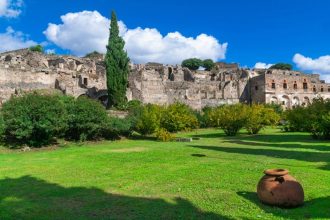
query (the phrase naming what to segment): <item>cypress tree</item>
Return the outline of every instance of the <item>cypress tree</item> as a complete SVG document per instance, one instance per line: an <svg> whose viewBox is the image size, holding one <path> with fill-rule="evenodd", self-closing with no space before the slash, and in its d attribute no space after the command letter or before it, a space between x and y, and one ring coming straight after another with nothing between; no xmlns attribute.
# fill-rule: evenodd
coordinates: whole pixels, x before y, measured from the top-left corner
<svg viewBox="0 0 330 220"><path fill-rule="evenodd" d="M128 85L129 63L129 59L127 53L124 49L125 43L123 39L119 35L119 28L116 15L114 11L112 11L110 29L110 33L105 60L106 68L107 79L108 99L108 107L120 107L124 105L126 101L126 90Z"/></svg>

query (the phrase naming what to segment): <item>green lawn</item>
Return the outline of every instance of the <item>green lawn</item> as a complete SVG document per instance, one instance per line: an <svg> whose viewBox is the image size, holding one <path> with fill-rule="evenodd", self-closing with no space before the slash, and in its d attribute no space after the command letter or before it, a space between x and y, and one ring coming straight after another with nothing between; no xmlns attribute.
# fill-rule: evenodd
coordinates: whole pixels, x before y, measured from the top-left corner
<svg viewBox="0 0 330 220"><path fill-rule="evenodd" d="M314 141L306 133L282 133L278 130L269 129L256 136L250 136L243 134L234 138L225 137L219 130L201 130L184 134L180 136L197 136L203 138L189 143L163 143L150 140L127 140L63 147L54 149L26 152L11 152L4 149L0 149L0 219L141 219L330 219L330 142ZM301 182L305 190L305 206L294 209L283 209L262 205L257 199L256 186L262 175L263 170L268 168L286 168Z"/></svg>

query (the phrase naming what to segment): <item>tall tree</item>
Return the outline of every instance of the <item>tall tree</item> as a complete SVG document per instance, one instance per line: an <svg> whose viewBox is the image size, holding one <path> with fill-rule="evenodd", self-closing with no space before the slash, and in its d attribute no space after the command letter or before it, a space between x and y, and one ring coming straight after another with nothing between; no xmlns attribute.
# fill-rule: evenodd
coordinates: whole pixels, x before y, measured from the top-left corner
<svg viewBox="0 0 330 220"><path fill-rule="evenodd" d="M129 59L127 53L124 49L125 43L123 39L119 35L119 28L116 15L114 11L112 11L110 29L110 33L105 60L107 77L108 101L108 107L121 107L126 101L126 90L128 85L129 63Z"/></svg>

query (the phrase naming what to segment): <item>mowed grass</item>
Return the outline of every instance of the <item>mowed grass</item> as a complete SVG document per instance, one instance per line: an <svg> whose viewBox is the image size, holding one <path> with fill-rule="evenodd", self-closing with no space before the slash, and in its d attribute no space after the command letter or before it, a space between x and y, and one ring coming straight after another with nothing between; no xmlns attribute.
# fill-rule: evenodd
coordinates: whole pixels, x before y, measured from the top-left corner
<svg viewBox="0 0 330 220"><path fill-rule="evenodd" d="M276 129L267 129L259 135L249 136L243 133L233 138L225 137L220 130L207 129L178 135L184 137L202 137L189 143L180 143L176 142L164 143L151 140L127 140L80 145L73 144L56 149L25 152L16 152L0 149L0 219L200 219L330 219L330 143L325 141L315 141L307 133L283 133ZM305 205L295 209L282 209L261 204L256 196L256 186L264 171L269 168L282 168L289 169L292 175L301 182L305 190Z"/></svg>

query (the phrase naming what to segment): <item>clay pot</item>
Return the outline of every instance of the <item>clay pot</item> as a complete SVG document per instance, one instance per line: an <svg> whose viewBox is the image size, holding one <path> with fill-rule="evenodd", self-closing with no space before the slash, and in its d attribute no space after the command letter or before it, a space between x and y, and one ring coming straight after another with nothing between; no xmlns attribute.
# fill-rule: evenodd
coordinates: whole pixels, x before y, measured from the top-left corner
<svg viewBox="0 0 330 220"><path fill-rule="evenodd" d="M302 205L304 201L304 193L303 189L301 185L298 181L288 174L290 171L283 169L270 169L264 171L264 175L259 182L257 188L257 193L259 198L263 203L276 206L285 207L294 207Z"/></svg>

